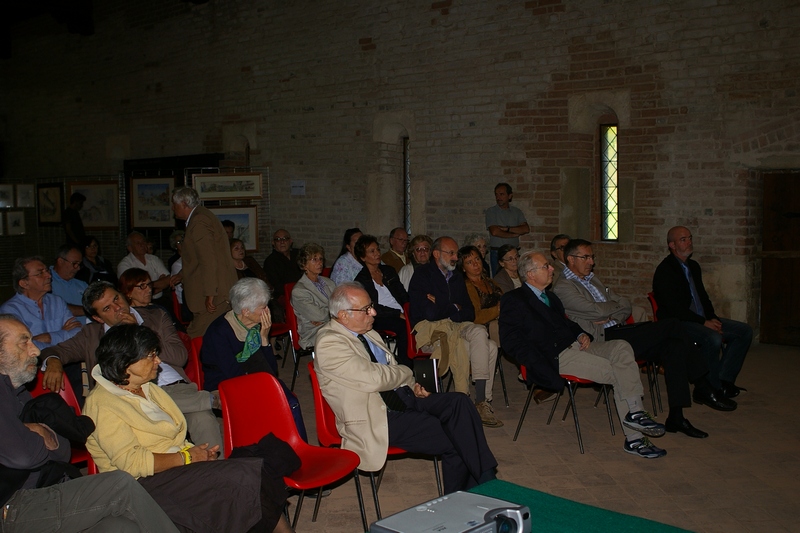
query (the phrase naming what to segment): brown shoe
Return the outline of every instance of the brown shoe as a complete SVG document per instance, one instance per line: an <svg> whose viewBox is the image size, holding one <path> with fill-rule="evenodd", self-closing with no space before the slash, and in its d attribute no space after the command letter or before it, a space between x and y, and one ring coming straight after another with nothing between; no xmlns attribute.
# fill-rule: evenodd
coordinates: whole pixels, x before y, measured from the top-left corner
<svg viewBox="0 0 800 533"><path fill-rule="evenodd" d="M542 389L538 389L534 391L533 398L536 404L540 404L545 402L554 400L556 395L554 392L549 391Z"/></svg>
<svg viewBox="0 0 800 533"><path fill-rule="evenodd" d="M480 416L483 425L486 427L498 428L504 426L503 422L497 419L490 404L486 401L478 403L475 406Z"/></svg>

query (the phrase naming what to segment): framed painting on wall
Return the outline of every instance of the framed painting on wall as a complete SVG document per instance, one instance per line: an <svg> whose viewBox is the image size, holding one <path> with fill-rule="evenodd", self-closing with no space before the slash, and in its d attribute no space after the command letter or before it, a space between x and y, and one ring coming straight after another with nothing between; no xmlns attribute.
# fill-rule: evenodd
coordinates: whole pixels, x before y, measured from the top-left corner
<svg viewBox="0 0 800 533"><path fill-rule="evenodd" d="M14 197L13 190L14 186L11 184L6 184L4 185L0 185L0 208L5 208L14 207Z"/></svg>
<svg viewBox="0 0 800 533"><path fill-rule="evenodd" d="M35 201L34 184L16 184L16 207L35 207Z"/></svg>
<svg viewBox="0 0 800 533"><path fill-rule="evenodd" d="M236 174L192 174L193 187L198 193L200 200L258 199L262 197L261 189L262 173L238 173Z"/></svg>
<svg viewBox="0 0 800 533"><path fill-rule="evenodd" d="M131 227L174 227L175 223L171 207L170 195L175 184L174 177L168 177L132 179L130 187L131 209Z"/></svg>
<svg viewBox="0 0 800 533"><path fill-rule="evenodd" d="M242 240L247 251L257 251L258 247L258 231L257 210L257 206L238 206L240 207L209 208L220 221L229 220L235 224L234 237Z"/></svg>
<svg viewBox="0 0 800 533"><path fill-rule="evenodd" d="M8 228L7 233L9 235L21 235L25 233L25 226L24 211L12 211L7 213L7 220L6 218Z"/></svg>
<svg viewBox="0 0 800 533"><path fill-rule="evenodd" d="M46 184L41 184L37 185L38 222L39 226L59 226L62 224L63 196L63 188L61 183L50 183Z"/></svg>
<svg viewBox="0 0 800 533"><path fill-rule="evenodd" d="M119 204L118 181L95 181L93 182L75 182L69 184L69 196L77 192L83 194L87 199L80 212L81 218L86 229L119 229Z"/></svg>

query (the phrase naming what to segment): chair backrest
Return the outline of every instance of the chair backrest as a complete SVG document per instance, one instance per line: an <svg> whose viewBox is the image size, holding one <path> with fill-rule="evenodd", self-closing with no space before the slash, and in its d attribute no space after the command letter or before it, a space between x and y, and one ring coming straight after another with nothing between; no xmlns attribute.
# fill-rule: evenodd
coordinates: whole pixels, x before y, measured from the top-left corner
<svg viewBox="0 0 800 533"><path fill-rule="evenodd" d="M255 444L267 434L272 433L278 438L286 442L294 449L304 444L298 433L291 410L280 383L275 377L265 372L259 372L232 378L220 383L219 387L224 433L224 453L227 458L234 448Z"/></svg>
<svg viewBox="0 0 800 533"><path fill-rule="evenodd" d="M295 351L300 351L301 347L299 343L299 337L297 319L295 312L291 303L291 296L295 283L287 283L284 288L285 292L285 305L286 323L289 327L290 337Z"/></svg>
<svg viewBox="0 0 800 533"><path fill-rule="evenodd" d="M321 392L319 385L317 376L312 362L308 362L308 367L311 380L315 412L316 428L319 444L324 447L337 447L341 445L341 437L338 432L335 421L335 415Z"/></svg>
<svg viewBox="0 0 800 533"><path fill-rule="evenodd" d="M66 374L63 374L62 378L63 388L59 393L66 403L74 409L77 415L81 415L81 408L72 386ZM43 372L39 371L37 373L35 382L32 389L29 389L33 398L51 392L49 389L43 389Z"/></svg>
<svg viewBox="0 0 800 533"><path fill-rule="evenodd" d="M188 354L187 362L184 369L187 376L198 388L198 390L203 390L204 377L202 369L202 365L200 359L200 350L202 346L202 337L191 338L185 333L178 331L178 334L186 349Z"/></svg>
<svg viewBox="0 0 800 533"><path fill-rule="evenodd" d="M412 328L410 323L409 312L410 304L407 302L403 304L403 313L405 317L407 341L407 350L409 359L422 358L427 358L432 354L418 350Z"/></svg>
<svg viewBox="0 0 800 533"><path fill-rule="evenodd" d="M171 292L172 296L172 308L173 314L176 320L185 326L189 324L186 322L182 319L182 307L178 299L176 291L172 290Z"/></svg>
<svg viewBox="0 0 800 533"><path fill-rule="evenodd" d="M330 278L332 271L332 267L324 267L321 274L324 277Z"/></svg>
<svg viewBox="0 0 800 533"><path fill-rule="evenodd" d="M647 296L652 308L653 314L653 321L655 322L658 320L657 315L658 305L653 292L648 292Z"/></svg>

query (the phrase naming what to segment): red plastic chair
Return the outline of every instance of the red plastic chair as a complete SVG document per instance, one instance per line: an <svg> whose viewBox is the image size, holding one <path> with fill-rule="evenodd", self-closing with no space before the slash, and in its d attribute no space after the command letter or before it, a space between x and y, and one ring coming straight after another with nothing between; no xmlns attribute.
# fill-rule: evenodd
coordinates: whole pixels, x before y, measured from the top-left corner
<svg viewBox="0 0 800 533"><path fill-rule="evenodd" d="M332 271L332 267L325 267L322 272L321 275L325 277L330 278Z"/></svg>
<svg viewBox="0 0 800 533"><path fill-rule="evenodd" d="M203 341L202 337L191 338L185 333L178 331L178 335L185 347L188 355L187 362L184 368L185 373L192 383L196 385L199 390L203 390L204 377L202 369L202 364L199 356Z"/></svg>
<svg viewBox="0 0 800 533"><path fill-rule="evenodd" d="M97 468L90 454L84 446L72 445L70 464L78 464L86 462L88 474L97 474ZM81 415L81 409L77 398L66 374L63 374L63 388L59 393L66 403L74 409L77 415ZM43 389L43 372L39 371L32 389L29 390L33 398L51 392L47 389Z"/></svg>
<svg viewBox="0 0 800 533"><path fill-rule="evenodd" d="M320 494L325 487L353 473L364 532L368 528L357 468L360 461L356 453L346 450L313 446L303 441L299 435L282 387L278 380L268 373L260 372L225 380L219 386L224 433L224 453L228 458L233 448L255 444L269 432L289 444L301 460L301 467L289 476L284 477L284 482L291 488L301 491L292 524L294 530L299 517L306 490L319 489ZM317 514L322 497L318 496L312 521L316 521ZM271 408L264 409L265 404Z"/></svg>
<svg viewBox="0 0 800 533"><path fill-rule="evenodd" d="M287 283L285 286L285 299L286 323L289 329L289 335L291 343L291 348L294 365L294 369L292 381L290 388L293 391L299 371L299 367L300 357L309 355L314 356L314 349L303 349L299 343L299 338L297 318L291 303L291 293L296 283Z"/></svg>
<svg viewBox="0 0 800 533"><path fill-rule="evenodd" d="M173 314L176 320L184 326L188 326L189 322L184 321L182 318L182 306L178 300L177 295L174 289L170 292L172 292L172 302Z"/></svg>
<svg viewBox="0 0 800 533"><path fill-rule="evenodd" d="M314 367L313 362L309 362L308 366L314 400L316 427L318 440L321 446L337 448L341 446L341 437L336 426L335 415L322 394ZM383 472L383 468L379 475L379 479L376 484L374 477L374 472L369 472L378 521L382 518L378 495L378 491ZM438 492L441 497L443 493L437 456L433 457ZM403 455L408 453L400 447L389 446L387 453L388 457Z"/></svg>
<svg viewBox="0 0 800 533"><path fill-rule="evenodd" d="M657 317L658 305L654 295L654 292L648 292L647 296L652 308L653 314L653 320L655 323L658 319Z"/></svg>
<svg viewBox="0 0 800 533"><path fill-rule="evenodd" d="M408 357L412 360L418 358L429 358L432 354L417 348L415 337L410 323L409 312L410 305L407 301L403 306L403 313L405 317L408 351Z"/></svg>

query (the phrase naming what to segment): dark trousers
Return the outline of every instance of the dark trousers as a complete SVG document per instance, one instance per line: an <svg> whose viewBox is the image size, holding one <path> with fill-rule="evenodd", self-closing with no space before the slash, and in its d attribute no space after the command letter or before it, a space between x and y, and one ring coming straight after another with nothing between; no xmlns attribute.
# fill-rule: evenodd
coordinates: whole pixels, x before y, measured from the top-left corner
<svg viewBox="0 0 800 533"><path fill-rule="evenodd" d="M734 383L742 367L753 338L753 330L748 324L724 318L718 318L722 324L722 335L701 324L690 322L682 322L681 324L684 330L693 341L698 343L710 370L709 375L709 380L713 388L718 389L722 386L721 381L726 381Z"/></svg>
<svg viewBox="0 0 800 533"><path fill-rule="evenodd" d="M664 319L656 322L642 323L632 328L610 328L605 331L606 340L620 339L629 342L637 359L642 359L663 366L667 390L668 402L671 407L690 407L692 403L689 382L694 383L708 373L708 368L700 352L681 328L680 321L673 319Z"/></svg>
<svg viewBox="0 0 800 533"><path fill-rule="evenodd" d="M469 397L461 393L437 393L424 399L404 398L408 404L413 404L412 408L404 412L388 411L389 445L402 448L411 453L416 453L441 456L444 482L444 492L448 494L460 490L466 490L476 485L483 474L497 467L497 462L487 444L479 415ZM400 395L409 391L407 386L397 390Z"/></svg>

